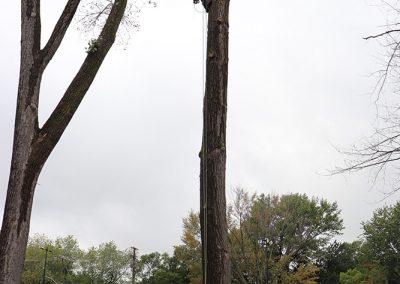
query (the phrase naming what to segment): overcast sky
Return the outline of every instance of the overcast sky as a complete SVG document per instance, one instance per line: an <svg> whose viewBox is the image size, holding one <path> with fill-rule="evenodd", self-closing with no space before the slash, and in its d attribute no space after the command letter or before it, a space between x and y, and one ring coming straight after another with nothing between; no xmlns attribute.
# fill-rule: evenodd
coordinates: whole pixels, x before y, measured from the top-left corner
<svg viewBox="0 0 400 284"><path fill-rule="evenodd" d="M113 240L123 249L133 245L143 253L154 251L172 251L174 245L179 244L183 219L191 209L198 210L199 198L199 152L201 143L202 97L202 14L195 11L191 0L160 0L157 8L146 7L140 16L140 31L132 33L129 45L117 45L112 48L86 97L61 140L50 157L41 174L35 196L30 233L42 233L51 237L73 235L86 247ZM386 19L385 11L371 1L349 0L267 1L263 0L241 1L232 0L230 16L230 46L227 147L227 192L230 199L234 187L241 186L252 192L281 194L298 192L338 202L346 228L340 240L353 241L361 232L360 222L371 217L373 210L397 199L393 197L381 202L383 185L372 188L370 172L351 175L325 176L326 170L342 164L344 158L334 147L348 147L372 133L376 115L372 92L376 79L368 75L379 68L376 57L382 51L374 41L366 42L362 37L381 31ZM10 164L19 67L20 13L18 1L4 1L1 20L0 85L0 215L3 211ZM41 90L40 119L41 125L53 109L85 57L86 38L75 27L71 27L59 51L45 72ZM66 1L44 0L42 4L43 38L44 43Z"/></svg>

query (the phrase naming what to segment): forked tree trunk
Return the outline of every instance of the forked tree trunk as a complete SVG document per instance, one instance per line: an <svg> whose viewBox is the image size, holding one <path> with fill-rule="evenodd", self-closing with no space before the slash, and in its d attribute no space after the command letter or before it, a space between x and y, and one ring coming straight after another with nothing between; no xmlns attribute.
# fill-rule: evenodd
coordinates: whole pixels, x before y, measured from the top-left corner
<svg viewBox="0 0 400 284"><path fill-rule="evenodd" d="M12 157L7 194L0 237L0 284L20 284L29 233L30 221L34 193L37 181L42 168L73 116L95 77L106 55L114 42L116 33L124 13L127 0L115 0L109 16L96 43L97 49L86 57L84 62L59 103L42 128L38 124L38 106L41 80L43 72L57 50L75 13L80 0L69 0L52 33L49 40L42 50L40 41L41 33L40 6L40 0L21 0L21 56L20 71Z"/></svg>
<svg viewBox="0 0 400 284"><path fill-rule="evenodd" d="M38 96L42 70L38 70L38 65L36 61L38 56L40 45L40 9L39 2L32 3L32 6L22 2L21 13L21 52L20 73L15 124L13 150L9 181L3 219L3 223L0 236L0 283L19 283L21 271L23 264L25 252L25 247L24 245L27 241L29 230L29 221L35 184L37 180L40 168L33 168L28 166L31 154L31 145L35 137L38 126L37 108L38 104Z"/></svg>
<svg viewBox="0 0 400 284"><path fill-rule="evenodd" d="M206 87L203 110L203 139L201 155L200 194L200 218L202 238L203 272L203 282L210 284L231 284L231 272L228 243L228 236L226 212L225 181L226 157L226 129L227 105L228 59L228 38L229 24L228 20L229 8L229 0L213 0L209 8L209 14L207 40Z"/></svg>

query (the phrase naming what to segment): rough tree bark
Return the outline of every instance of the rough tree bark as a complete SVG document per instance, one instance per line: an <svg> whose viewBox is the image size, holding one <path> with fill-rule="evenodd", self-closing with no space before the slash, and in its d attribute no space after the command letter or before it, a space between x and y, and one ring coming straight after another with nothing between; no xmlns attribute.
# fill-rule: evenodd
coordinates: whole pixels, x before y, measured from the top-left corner
<svg viewBox="0 0 400 284"><path fill-rule="evenodd" d="M66 5L46 45L41 50L41 33L40 0L21 0L21 61L14 134L13 150L7 194L0 237L0 284L16 284L20 283L29 231L33 198L37 181L42 168L73 116L95 77L106 55L114 42L116 33L126 8L127 0L115 0L109 16L95 44L95 48L91 50L57 106L42 128L39 128L38 119L38 107L41 79L45 69L57 50L74 16L80 0L69 0Z"/></svg>
<svg viewBox="0 0 400 284"><path fill-rule="evenodd" d="M200 217L202 241L203 271L203 283L226 284L231 282L230 263L228 244L228 238L226 212L225 181L226 157L226 132L228 64L229 0L214 0L208 7L209 16L208 20L206 78L206 86L203 110L203 136L202 149L200 154L201 162L200 185Z"/></svg>

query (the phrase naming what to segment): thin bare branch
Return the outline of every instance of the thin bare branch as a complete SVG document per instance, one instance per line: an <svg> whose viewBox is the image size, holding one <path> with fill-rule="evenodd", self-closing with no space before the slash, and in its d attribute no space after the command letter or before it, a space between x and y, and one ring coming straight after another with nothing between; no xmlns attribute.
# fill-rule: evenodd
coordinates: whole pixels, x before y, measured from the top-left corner
<svg viewBox="0 0 400 284"><path fill-rule="evenodd" d="M381 37L385 35L387 35L393 33L400 32L400 29L392 29L394 30L389 30L379 34L375 35L368 36L363 38L365 40L367 40Z"/></svg>

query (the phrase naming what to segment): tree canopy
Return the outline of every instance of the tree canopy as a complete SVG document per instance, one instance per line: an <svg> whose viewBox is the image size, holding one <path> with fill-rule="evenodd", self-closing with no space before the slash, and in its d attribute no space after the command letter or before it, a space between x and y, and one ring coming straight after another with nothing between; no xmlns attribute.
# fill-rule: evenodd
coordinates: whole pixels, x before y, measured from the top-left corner
<svg viewBox="0 0 400 284"><path fill-rule="evenodd" d="M227 218L229 222L229 239L232 267L232 283L264 283L266 279L288 283L299 281L309 281L309 283L316 283L318 270L317 259L321 251L327 248L332 237L340 233L343 227L342 221L337 204L315 198L309 198L305 195L298 194L276 195L251 195L243 189L237 189L232 203L229 207ZM189 215L183 222L182 245L175 246L174 255L188 266L191 283L201 283L201 256L199 226L199 219L197 214L191 211Z"/></svg>

